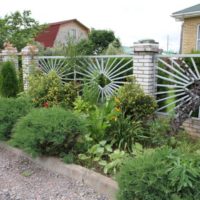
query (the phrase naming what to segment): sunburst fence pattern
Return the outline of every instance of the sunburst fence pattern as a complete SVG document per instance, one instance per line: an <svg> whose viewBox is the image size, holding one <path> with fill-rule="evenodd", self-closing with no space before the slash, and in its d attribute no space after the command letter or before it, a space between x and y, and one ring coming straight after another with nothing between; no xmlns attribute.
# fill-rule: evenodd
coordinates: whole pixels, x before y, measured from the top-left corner
<svg viewBox="0 0 200 200"><path fill-rule="evenodd" d="M187 91L192 89L194 80L200 80L200 55L191 54L189 55L174 55L168 56L161 55L158 57L157 74L157 93L156 93L158 105L159 105L158 112L165 113L173 113L177 109L178 109L183 102L187 106L191 98ZM200 117L199 109L195 112L189 114L195 117Z"/></svg>
<svg viewBox="0 0 200 200"><path fill-rule="evenodd" d="M102 101L106 98L112 95L119 87L127 82L127 78L133 76L133 56L121 55L123 56L92 56L71 58L67 57L57 56L52 56L38 57L39 62L39 66L42 71L47 74L52 70L56 71L59 76L63 82L72 81L77 81L81 84L84 85L92 86L96 85L98 89L98 98L102 100Z"/></svg>

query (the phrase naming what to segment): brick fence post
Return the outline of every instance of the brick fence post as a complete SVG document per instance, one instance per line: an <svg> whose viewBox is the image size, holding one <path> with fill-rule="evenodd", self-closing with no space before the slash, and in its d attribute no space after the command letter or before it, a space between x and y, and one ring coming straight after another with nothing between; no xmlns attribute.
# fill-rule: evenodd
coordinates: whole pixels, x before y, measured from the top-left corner
<svg viewBox="0 0 200 200"><path fill-rule="evenodd" d="M31 69L36 66L37 66L37 55L38 51L37 47L36 47L32 45L28 45L21 50L22 60L23 79L24 90L27 90L28 89L29 81L28 83L28 78L31 72Z"/></svg>
<svg viewBox="0 0 200 200"><path fill-rule="evenodd" d="M136 78L136 80L142 87L145 93L150 95L154 96L156 91L156 60L155 55L159 53L159 47L158 43L134 43L134 48L133 46L134 52L133 59L134 65L133 69L133 73Z"/></svg>
<svg viewBox="0 0 200 200"><path fill-rule="evenodd" d="M8 42L4 44L4 50L2 50L1 54L2 56L2 60L3 62L10 61L14 63L16 68L16 71L18 71L18 54L17 56L18 52L17 49L14 47L13 46L11 43Z"/></svg>

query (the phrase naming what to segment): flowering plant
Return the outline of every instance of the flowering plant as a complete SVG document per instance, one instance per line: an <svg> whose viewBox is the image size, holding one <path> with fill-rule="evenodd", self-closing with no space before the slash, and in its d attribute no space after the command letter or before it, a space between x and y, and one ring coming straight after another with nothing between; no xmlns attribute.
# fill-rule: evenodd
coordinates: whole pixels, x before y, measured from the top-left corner
<svg viewBox="0 0 200 200"><path fill-rule="evenodd" d="M44 102L43 105L43 107L48 108L49 106L48 102Z"/></svg>

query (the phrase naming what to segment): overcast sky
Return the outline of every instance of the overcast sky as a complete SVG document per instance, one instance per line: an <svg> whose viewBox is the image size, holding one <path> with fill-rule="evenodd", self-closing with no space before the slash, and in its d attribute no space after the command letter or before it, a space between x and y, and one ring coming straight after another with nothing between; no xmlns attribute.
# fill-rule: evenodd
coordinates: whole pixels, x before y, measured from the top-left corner
<svg viewBox="0 0 200 200"><path fill-rule="evenodd" d="M179 51L181 22L176 22L175 19L170 16L173 12L192 6L199 3L199 0L122 0L0 0L0 17L15 11L31 10L33 17L41 23L45 23L54 22L76 18L88 27L98 29L109 29L114 31L116 36L119 37L123 45L130 46L135 42L141 39L152 38L159 42L161 48L166 49L167 47L167 36L169 36L169 49Z"/></svg>

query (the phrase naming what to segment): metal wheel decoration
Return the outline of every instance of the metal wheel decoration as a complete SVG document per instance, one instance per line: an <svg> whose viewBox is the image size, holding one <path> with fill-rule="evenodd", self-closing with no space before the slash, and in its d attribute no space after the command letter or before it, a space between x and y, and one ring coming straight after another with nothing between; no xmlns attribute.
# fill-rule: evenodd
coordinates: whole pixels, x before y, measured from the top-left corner
<svg viewBox="0 0 200 200"><path fill-rule="evenodd" d="M171 120L171 134L173 134L177 133L180 127L186 119L190 117L193 112L197 110L200 106L200 80L194 80L194 82L192 86L192 89L188 90L187 91L187 92L191 99L190 98L189 102L185 102L183 101L180 105L176 111L177 113L176 117Z"/></svg>
<svg viewBox="0 0 200 200"><path fill-rule="evenodd" d="M47 74L51 71L55 71L62 81L65 82L66 77L73 75L73 70L69 67L69 63L66 58L57 56L58 57L48 56L50 57L44 56L46 57L39 57L38 61L39 67L45 74Z"/></svg>
<svg viewBox="0 0 200 200"><path fill-rule="evenodd" d="M89 86L97 86L98 94L98 100L104 101L108 97L114 94L114 93L119 87L127 82L128 77L132 76L133 65L133 61L132 56L92 56L88 57L77 57L74 62L70 62L70 58L62 57L39 57L39 66L45 74L52 70L56 71L58 75L62 80L64 82L73 80Z"/></svg>
<svg viewBox="0 0 200 200"><path fill-rule="evenodd" d="M182 124L185 120L193 114L197 117L199 117L198 109L200 105L200 71L199 73L200 67L200 61L199 55L193 55L191 58L191 55L177 55L168 57L166 56L161 56L158 58L157 75L157 100L159 107L157 112L174 112L177 116L172 120L173 132L176 132L177 130Z"/></svg>

